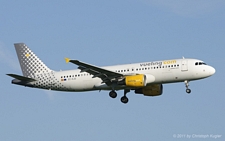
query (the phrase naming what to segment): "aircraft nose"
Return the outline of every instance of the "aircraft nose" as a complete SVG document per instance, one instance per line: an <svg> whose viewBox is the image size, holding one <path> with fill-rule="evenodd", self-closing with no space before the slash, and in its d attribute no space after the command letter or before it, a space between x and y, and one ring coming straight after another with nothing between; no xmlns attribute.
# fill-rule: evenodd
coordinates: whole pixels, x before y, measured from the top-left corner
<svg viewBox="0 0 225 141"><path fill-rule="evenodd" d="M216 70L214 69L216 68L210 67L210 72L209 70L210 74L211 75L215 74Z"/></svg>

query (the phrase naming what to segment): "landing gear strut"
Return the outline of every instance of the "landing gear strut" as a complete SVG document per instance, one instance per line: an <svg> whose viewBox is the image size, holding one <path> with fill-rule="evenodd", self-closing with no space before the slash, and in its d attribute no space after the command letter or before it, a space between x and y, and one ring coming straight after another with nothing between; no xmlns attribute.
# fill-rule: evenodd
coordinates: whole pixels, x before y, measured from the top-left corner
<svg viewBox="0 0 225 141"><path fill-rule="evenodd" d="M128 103L129 100L126 95L129 91L130 93L130 90L128 89L124 89L124 96L121 97L121 102L125 104Z"/></svg>
<svg viewBox="0 0 225 141"><path fill-rule="evenodd" d="M189 87L189 81L187 80L184 81L186 87L186 91L188 94L191 93L191 89L187 88Z"/></svg>
<svg viewBox="0 0 225 141"><path fill-rule="evenodd" d="M112 98L116 98L117 97L117 93L113 90L111 92L110 90L109 96Z"/></svg>

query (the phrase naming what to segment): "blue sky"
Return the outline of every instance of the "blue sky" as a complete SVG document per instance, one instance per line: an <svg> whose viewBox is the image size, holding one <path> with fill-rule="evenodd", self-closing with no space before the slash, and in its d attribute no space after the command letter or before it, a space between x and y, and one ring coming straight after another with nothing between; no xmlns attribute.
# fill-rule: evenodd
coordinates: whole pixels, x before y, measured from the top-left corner
<svg viewBox="0 0 225 141"><path fill-rule="evenodd" d="M83 0L72 1L68 0L42 1L34 1L22 0L17 2L7 1L2 1L0 7L0 61L1 65L0 74L1 81L0 90L0 140L9 141L19 140L46 141L51 140L60 141L64 140L71 141L78 140L82 141L91 140L165 140L196 140L195 138L174 138L173 135L183 134L188 135L204 135L217 134L223 136L217 140L225 140L225 98L224 75L225 69L224 65L225 29L225 2L221 0L188 0L180 1L172 0L168 1L160 0L139 0L107 1L99 0L95 1ZM184 83L170 84L164 85L164 94L158 97L148 97L137 95L132 92L128 94L129 103L125 105L119 102L123 92L119 90L117 99L111 99L106 91L81 92L77 93L58 92L21 87L11 84L11 78L4 74L11 73L22 74L13 44L19 42L25 42L49 68L56 70L77 69L75 65L65 63L64 57L69 57L100 66L178 58L184 57L204 60L208 64L216 68L216 74L209 78L202 80L191 82L190 87L192 91L191 95L186 94ZM208 137L207 140L216 140Z"/></svg>

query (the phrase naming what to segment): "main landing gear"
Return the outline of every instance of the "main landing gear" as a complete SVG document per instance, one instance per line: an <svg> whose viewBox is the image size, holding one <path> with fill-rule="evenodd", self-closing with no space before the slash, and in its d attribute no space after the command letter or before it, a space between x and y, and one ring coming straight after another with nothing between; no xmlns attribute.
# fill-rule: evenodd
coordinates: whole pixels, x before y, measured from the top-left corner
<svg viewBox="0 0 225 141"><path fill-rule="evenodd" d="M124 96L121 97L121 102L125 104L128 103L129 100L126 95L129 91L130 93L130 90L128 89L124 89Z"/></svg>
<svg viewBox="0 0 225 141"><path fill-rule="evenodd" d="M124 92L124 96L121 97L121 102L125 104L128 103L129 100L126 95L129 91L130 93L130 90L129 89L125 89ZM116 94L115 90L113 90L109 92L109 96L112 98L116 98L117 96L117 92Z"/></svg>
<svg viewBox="0 0 225 141"><path fill-rule="evenodd" d="M189 81L187 80L184 81L186 87L186 91L189 95L191 93L191 89L187 88L189 87Z"/></svg>
<svg viewBox="0 0 225 141"><path fill-rule="evenodd" d="M113 90L109 92L109 96L112 98L116 98L117 97L117 93Z"/></svg>

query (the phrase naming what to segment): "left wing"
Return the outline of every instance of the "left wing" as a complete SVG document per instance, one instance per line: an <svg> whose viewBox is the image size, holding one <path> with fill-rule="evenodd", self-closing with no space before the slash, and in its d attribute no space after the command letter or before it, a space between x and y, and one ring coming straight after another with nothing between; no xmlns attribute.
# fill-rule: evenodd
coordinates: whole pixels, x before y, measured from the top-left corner
<svg viewBox="0 0 225 141"><path fill-rule="evenodd" d="M82 73L83 72L87 72L93 75L93 78L98 77L102 79L103 81L103 83L112 82L113 79L118 78L123 76L123 74L118 73L105 69L92 65L76 60L70 60L69 58L65 58L66 62L66 63L70 62L79 66L78 69L80 69Z"/></svg>

